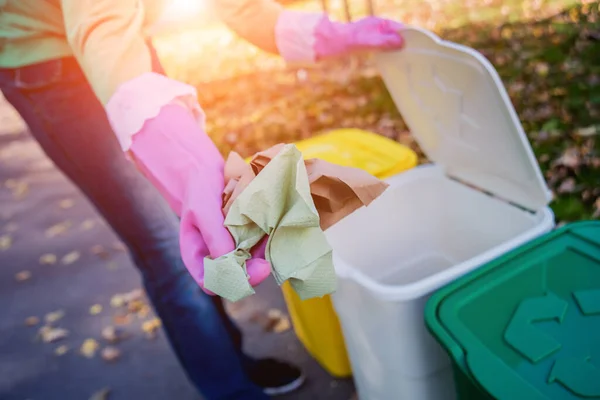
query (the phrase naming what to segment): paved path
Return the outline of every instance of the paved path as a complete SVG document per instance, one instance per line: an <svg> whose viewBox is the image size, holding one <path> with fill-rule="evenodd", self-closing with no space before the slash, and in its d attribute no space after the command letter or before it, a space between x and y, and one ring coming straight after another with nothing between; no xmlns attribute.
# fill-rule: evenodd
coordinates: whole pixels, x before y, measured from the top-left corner
<svg viewBox="0 0 600 400"><path fill-rule="evenodd" d="M27 133L22 123L0 96L0 303L2 307L0 328L0 398L6 400L54 400L87 399L102 388L110 388L109 399L173 399L182 400L199 398L188 382L170 350L160 329L152 333L154 318L144 299L130 299L128 305L119 305L120 295L140 288L140 279L113 232L102 222L94 210L73 185L56 170ZM278 287L271 281L259 288L258 294L229 308L246 333L246 344L250 353L261 356L276 356L298 363L306 370L309 380L303 390L281 399L350 399L353 390L349 380L332 380L306 353L290 329L282 333L265 331L263 322L269 309L286 310ZM113 345L121 354L114 362L106 362L100 354L108 344L101 333L108 325L124 330L129 337ZM100 346L90 359L80 353L85 339L95 339ZM68 331L67 336L54 342L44 342L63 333L62 328ZM44 325L53 327L44 329L41 339L39 333ZM55 321L51 323L44 322L46 317Z"/></svg>

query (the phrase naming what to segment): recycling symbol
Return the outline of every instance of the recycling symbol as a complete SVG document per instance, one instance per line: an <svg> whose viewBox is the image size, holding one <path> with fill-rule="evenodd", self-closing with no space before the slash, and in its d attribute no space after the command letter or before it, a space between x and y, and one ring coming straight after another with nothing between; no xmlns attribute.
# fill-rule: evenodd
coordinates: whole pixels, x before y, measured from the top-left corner
<svg viewBox="0 0 600 400"><path fill-rule="evenodd" d="M559 351L562 347L561 343L534 326L535 322L550 320L555 320L562 324L570 303L551 293L544 296L526 299L521 302L507 327L504 337L508 344L531 362L537 363L556 353L557 357L548 376L548 384L559 384L574 394L586 398L600 398L600 369L593 364L590 354L579 357L561 357ZM585 317L600 314L600 290L585 290L574 292L573 296L581 314ZM594 360L596 365L600 365L600 360Z"/></svg>

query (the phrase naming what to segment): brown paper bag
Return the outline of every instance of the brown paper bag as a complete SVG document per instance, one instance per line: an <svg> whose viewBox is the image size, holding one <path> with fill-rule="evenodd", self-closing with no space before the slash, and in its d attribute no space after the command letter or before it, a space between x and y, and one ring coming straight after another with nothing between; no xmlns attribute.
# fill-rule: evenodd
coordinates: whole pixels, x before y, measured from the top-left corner
<svg viewBox="0 0 600 400"><path fill-rule="evenodd" d="M312 197L320 218L321 229L325 230L364 205L368 205L376 198L384 192L389 185L360 169L340 166L318 159L305 160ZM234 152L230 153L225 165L225 187L223 195L223 214L227 214L234 200L254 178L282 148L284 144L278 144L264 151L255 154L248 165L240 155Z"/></svg>

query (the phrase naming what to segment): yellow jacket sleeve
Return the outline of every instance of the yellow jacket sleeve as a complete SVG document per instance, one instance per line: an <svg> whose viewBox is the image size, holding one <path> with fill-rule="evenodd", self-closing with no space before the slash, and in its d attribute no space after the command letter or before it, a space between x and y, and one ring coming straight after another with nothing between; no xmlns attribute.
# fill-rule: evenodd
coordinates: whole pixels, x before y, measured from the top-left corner
<svg viewBox="0 0 600 400"><path fill-rule="evenodd" d="M105 106L115 91L121 84L141 75L152 71L151 55L143 31L145 16L144 3L140 0L61 0L66 34L68 42L75 56L82 68L96 95Z"/></svg>
<svg viewBox="0 0 600 400"><path fill-rule="evenodd" d="M217 12L222 21L231 29L243 38L260 48L266 51L277 54L278 50L276 43L275 33L275 29L280 13L284 10L283 6L273 0L214 0Z"/></svg>

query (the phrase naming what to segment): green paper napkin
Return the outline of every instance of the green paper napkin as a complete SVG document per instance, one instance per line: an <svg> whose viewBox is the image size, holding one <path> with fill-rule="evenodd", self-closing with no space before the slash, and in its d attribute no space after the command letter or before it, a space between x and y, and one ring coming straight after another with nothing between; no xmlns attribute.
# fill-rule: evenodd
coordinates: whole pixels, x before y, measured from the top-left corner
<svg viewBox="0 0 600 400"><path fill-rule="evenodd" d="M248 185L233 202L225 219L225 225L231 233L236 244L236 249L232 252L213 260L205 258L205 288L230 301L237 301L254 293L254 289L249 284L244 262L250 258L250 249L255 245L267 234L269 235L265 253L267 260L272 264L272 274L280 286L287 279L302 299L321 297L336 290L336 279L331 256L331 249L320 226L319 216L311 195L308 174L300 151L293 144L283 145L281 150Z"/></svg>

